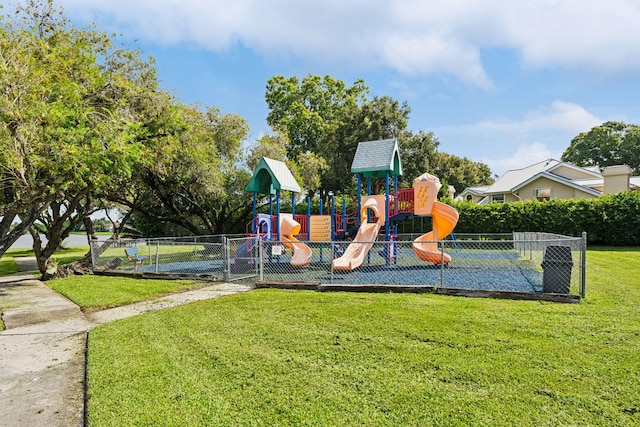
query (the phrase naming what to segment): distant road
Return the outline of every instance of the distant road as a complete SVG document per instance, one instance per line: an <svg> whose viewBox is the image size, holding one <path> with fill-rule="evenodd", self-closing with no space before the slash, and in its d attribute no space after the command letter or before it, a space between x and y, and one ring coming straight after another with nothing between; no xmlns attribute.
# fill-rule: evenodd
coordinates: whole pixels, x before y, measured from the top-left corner
<svg viewBox="0 0 640 427"><path fill-rule="evenodd" d="M64 240L64 246L70 247L75 246L88 246L88 243L86 235L78 235L72 234L71 236ZM20 249L27 248L32 248L33 244L33 240L30 234L27 233L19 238L11 247L12 248ZM43 236L41 236L43 242L46 242L46 238Z"/></svg>

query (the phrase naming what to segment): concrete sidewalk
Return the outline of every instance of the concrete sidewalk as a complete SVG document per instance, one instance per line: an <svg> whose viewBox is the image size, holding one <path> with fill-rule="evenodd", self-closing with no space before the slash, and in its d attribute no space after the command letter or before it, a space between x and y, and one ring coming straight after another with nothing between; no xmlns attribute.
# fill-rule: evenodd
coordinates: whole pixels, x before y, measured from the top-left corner
<svg viewBox="0 0 640 427"><path fill-rule="evenodd" d="M0 424L10 426L82 426L84 422L84 385L85 351L88 326L83 314L77 306L36 279L28 272L0 277L0 307L4 307L2 317L6 329L0 333Z"/></svg>
<svg viewBox="0 0 640 427"><path fill-rule="evenodd" d="M226 283L218 283L197 290L165 296L152 300L84 315L77 305L51 289L28 272L0 276L0 306L6 330L0 332L0 425L13 427L26 426L83 426L85 417L84 411L85 389L85 363L87 336L90 328L108 322L152 311L197 301L250 290L250 286ZM31 271L35 270L35 259L16 259L20 269Z"/></svg>

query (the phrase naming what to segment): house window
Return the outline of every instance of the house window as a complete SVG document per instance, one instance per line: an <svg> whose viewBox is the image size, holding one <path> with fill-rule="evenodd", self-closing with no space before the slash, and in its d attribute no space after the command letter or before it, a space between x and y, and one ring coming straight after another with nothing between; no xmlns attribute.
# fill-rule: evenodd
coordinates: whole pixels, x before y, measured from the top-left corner
<svg viewBox="0 0 640 427"><path fill-rule="evenodd" d="M535 192L536 199L539 201L546 201L550 200L551 196L551 189L549 188L544 188L540 189L536 189Z"/></svg>
<svg viewBox="0 0 640 427"><path fill-rule="evenodd" d="M493 202L499 203L503 203L505 202L505 198L504 194L496 194L491 198L493 198Z"/></svg>
<svg viewBox="0 0 640 427"><path fill-rule="evenodd" d="M468 201L472 201L473 200L473 196L470 194L466 196L466 200Z"/></svg>

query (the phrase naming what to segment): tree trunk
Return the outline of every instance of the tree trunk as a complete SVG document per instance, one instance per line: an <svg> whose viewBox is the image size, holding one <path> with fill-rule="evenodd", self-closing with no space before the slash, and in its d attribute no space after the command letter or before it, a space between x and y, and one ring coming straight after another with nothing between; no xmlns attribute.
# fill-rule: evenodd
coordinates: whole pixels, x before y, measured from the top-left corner
<svg viewBox="0 0 640 427"><path fill-rule="evenodd" d="M37 205L30 207L29 211L23 213L24 215L14 212L6 212L0 219L0 256L2 256L22 235L26 233L37 218L42 210L42 206ZM21 222L11 229L12 223L18 216Z"/></svg>
<svg viewBox="0 0 640 427"><path fill-rule="evenodd" d="M90 249L81 259L68 264L48 269L43 273L42 280L44 281L60 277L67 277L75 275L82 275L93 274L94 268L94 259L96 259L117 241L127 222L132 217L132 211L129 211L122 219L119 227L115 229L113 235L100 246L95 235L92 221L88 215L84 215L83 220L89 241ZM95 268L96 271L117 268L122 262L122 258L115 258L111 263L105 266Z"/></svg>
<svg viewBox="0 0 640 427"><path fill-rule="evenodd" d="M118 239L111 238L100 245L95 240L91 242L89 251L80 259L71 263L46 269L41 280L45 281L48 280L61 277L67 277L75 275L84 275L93 274L94 269L93 264L94 257L96 258L107 249L113 245ZM102 267L95 267L96 271L115 268L122 263L122 259L116 258L110 265Z"/></svg>
<svg viewBox="0 0 640 427"><path fill-rule="evenodd" d="M37 266L39 271L44 275L47 269L49 262L49 256L45 256L43 252L42 242L39 231L36 227L32 226L28 228L33 240L33 248L36 260Z"/></svg>
<svg viewBox="0 0 640 427"><path fill-rule="evenodd" d="M56 266L48 269L43 273L41 280L45 281L56 278L61 278L76 275L82 275L93 274L92 254L90 249L81 259L68 264Z"/></svg>

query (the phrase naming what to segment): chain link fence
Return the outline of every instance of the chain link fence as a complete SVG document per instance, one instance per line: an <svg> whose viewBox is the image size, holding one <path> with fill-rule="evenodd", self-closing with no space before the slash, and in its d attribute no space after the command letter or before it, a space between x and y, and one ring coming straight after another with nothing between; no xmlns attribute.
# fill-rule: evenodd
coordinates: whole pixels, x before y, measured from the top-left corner
<svg viewBox="0 0 640 427"><path fill-rule="evenodd" d="M416 235L399 235L395 240L368 242L346 241L313 242L301 241L265 241L256 236L248 237L214 236L115 241L94 251L94 269L113 270L161 274L186 274L212 277L224 281L245 280L276 283L421 286L435 288L534 293L551 293L585 295L585 273L586 235L577 238L545 233L513 233L488 235L470 234L451 236L448 240L415 242ZM125 251L130 247L137 248L137 257L145 257L138 266Z"/></svg>
<svg viewBox="0 0 640 427"><path fill-rule="evenodd" d="M223 276L225 256L224 236L195 236L193 237L159 238L149 239L130 239L110 240L103 242L96 242L91 245L94 271L100 271L111 270L137 272L142 273L203 276L209 276L221 280Z"/></svg>

